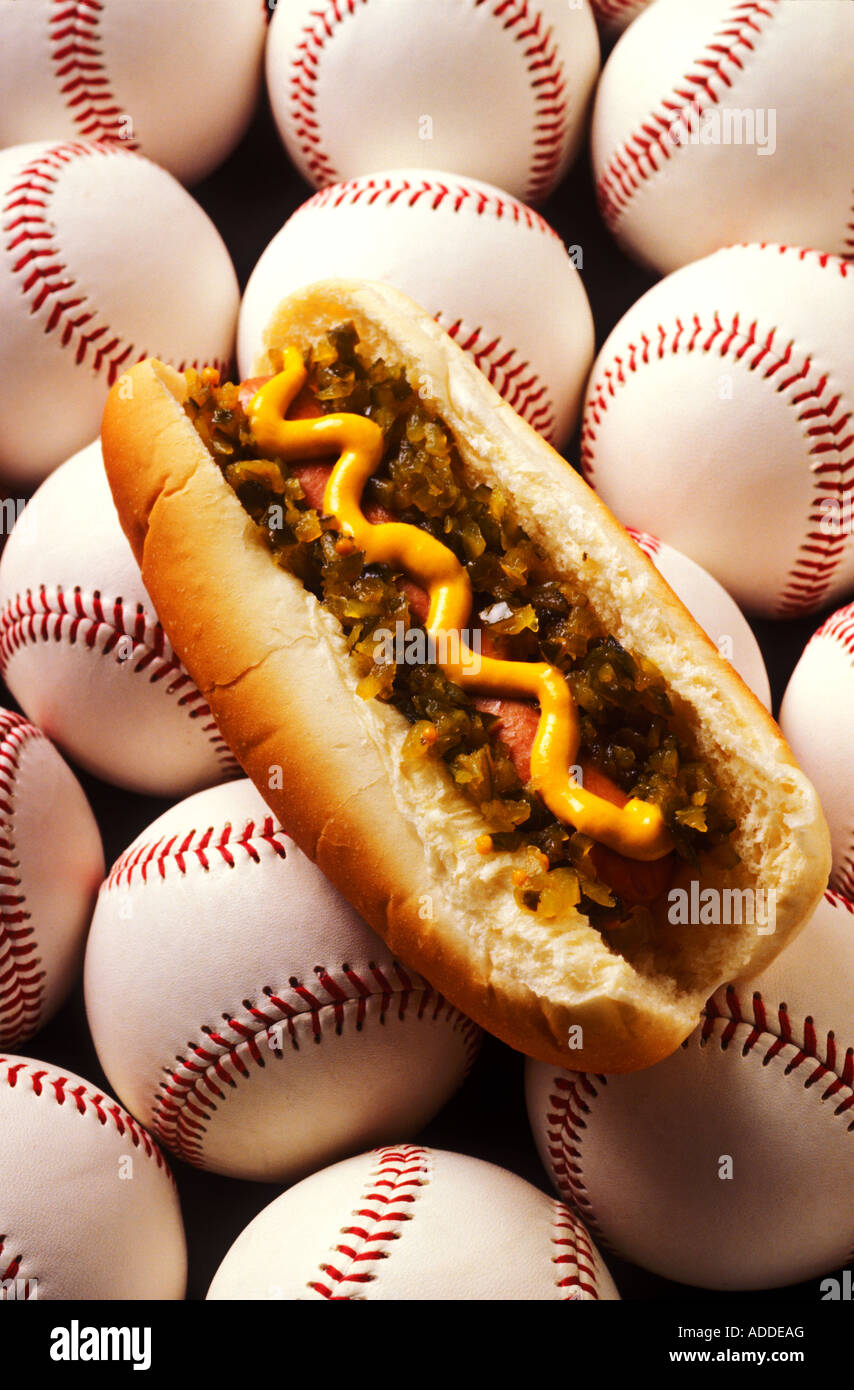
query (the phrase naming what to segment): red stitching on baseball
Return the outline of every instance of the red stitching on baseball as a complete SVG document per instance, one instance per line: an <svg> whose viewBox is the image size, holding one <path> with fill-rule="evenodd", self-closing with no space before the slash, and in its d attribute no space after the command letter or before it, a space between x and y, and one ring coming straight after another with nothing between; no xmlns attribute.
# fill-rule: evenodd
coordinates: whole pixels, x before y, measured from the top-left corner
<svg viewBox="0 0 854 1390"><path fill-rule="evenodd" d="M794 410L807 442L814 487L805 536L784 582L776 610L780 616L792 616L823 601L846 550L846 537L826 534L822 527L825 503L831 498L841 507L854 488L854 435L850 411L843 406L840 392L830 393L828 373L814 374L810 354L794 362L794 340L775 346L776 329L761 335L756 320L744 325L738 313L725 323L715 311L712 323L703 325L698 315L677 319L669 329L658 323L654 338L640 332L637 342L628 342L625 356L616 353L610 365L598 368L598 379L591 382L581 430L580 462L585 478L594 487L597 432L616 393L642 367L680 352L715 352L721 359L730 358L771 383L777 394L790 393L786 403ZM812 255L821 267L836 267L844 279L849 268L839 258L797 251L799 260ZM762 247L784 253L790 248Z"/></svg>
<svg viewBox="0 0 854 1390"><path fill-rule="evenodd" d="M833 880L839 884L840 891L848 899L854 899L854 833L852 833L847 852L844 856L838 869L833 872ZM850 911L854 912L854 906L849 902L845 902Z"/></svg>
<svg viewBox="0 0 854 1390"><path fill-rule="evenodd" d="M811 637L807 647L819 639L824 638L837 642L852 658L852 665L854 665L854 602L839 609L826 620Z"/></svg>
<svg viewBox="0 0 854 1390"><path fill-rule="evenodd" d="M138 143L124 132L127 113L123 113L112 90L104 58L100 28L104 7L100 0L53 0L54 9L50 22L51 59L59 89L83 138L122 142L123 147L134 150L139 148Z"/></svg>
<svg viewBox="0 0 854 1390"><path fill-rule="evenodd" d="M583 1178L580 1145L582 1141L581 1131L586 1127L584 1116L589 1113L589 1103L600 1094L588 1073L567 1073L552 1077L552 1086L557 1092L548 1096L549 1109L545 1112L547 1151L552 1178L560 1190L578 1211L587 1229L595 1235L598 1242L608 1248L609 1244L597 1221ZM607 1077L598 1074L595 1079L601 1087L607 1085Z"/></svg>
<svg viewBox="0 0 854 1390"><path fill-rule="evenodd" d="M839 883L841 892L854 899L854 835L852 835L847 852L833 878Z"/></svg>
<svg viewBox="0 0 854 1390"><path fill-rule="evenodd" d="M37 1288L37 1281L30 1277L20 1279L20 1270L24 1257L20 1250L12 1256L8 1250L4 1253L6 1245L10 1238L8 1234L0 1234L0 1301L7 1299L7 1291L1 1286L8 1282L13 1282L17 1285L13 1296L16 1301L25 1301L30 1299L32 1289Z"/></svg>
<svg viewBox="0 0 854 1390"><path fill-rule="evenodd" d="M551 1243L560 1251L553 1258L553 1263L562 1267L555 1285L560 1289L571 1290L562 1296L568 1300L580 1299L583 1291L594 1300L599 1299L595 1254L588 1234L568 1207L556 1200L553 1204L554 1214L554 1232ZM564 1271L563 1266L571 1266L569 1270Z"/></svg>
<svg viewBox="0 0 854 1390"><path fill-rule="evenodd" d="M499 219L505 218L560 240L555 231L535 212L508 194L492 194L460 184L452 184L425 178L416 182L409 179L375 176L350 180L319 191L294 214L327 206L355 205L362 201L372 206L379 202L392 206L403 197L411 207L423 202L433 211L450 205L455 213L465 210L479 216L491 215ZM525 358L518 357L515 349L506 345L499 335L489 334L480 326L466 331L462 340L463 327L460 319L449 322L448 316L440 311L433 316L464 348L504 398L536 429L548 439L552 437L555 425L555 406L547 388Z"/></svg>
<svg viewBox="0 0 854 1390"><path fill-rule="evenodd" d="M499 335L488 334L480 327L465 331L461 319L449 323L441 311L434 316L436 320L445 330L474 360L477 366L508 403L534 428L547 439L552 439L556 422L555 408L546 384L541 380L528 361L517 357L515 349L506 347Z"/></svg>
<svg viewBox="0 0 854 1390"><path fill-rule="evenodd" d="M841 607L825 621L813 635L807 645L807 650L816 640L823 639L833 641L847 653L854 668L854 603ZM847 898L854 898L854 835L847 852L838 868L834 870L833 878ZM846 904L852 912L854 907Z"/></svg>
<svg viewBox="0 0 854 1390"><path fill-rule="evenodd" d="M842 279L847 279L852 272L852 266L837 254L807 247L795 247L784 243L761 241L736 243L741 249L758 249L781 256L787 256L803 262L809 259L823 269L837 272Z"/></svg>
<svg viewBox="0 0 854 1390"><path fill-rule="evenodd" d="M699 115L719 103L725 91L730 90L763 33L762 21L774 19L778 0L739 0L681 82L616 150L597 181L597 198L602 217L612 231L640 186L663 168L665 163L684 146L669 133L677 123L688 133L693 111Z"/></svg>
<svg viewBox="0 0 854 1390"><path fill-rule="evenodd" d="M308 1025L312 1043L322 1043L325 1026L341 1036L346 1018L351 1017L358 1032L368 1018L367 1001L379 999L379 1025L394 1015L403 1023L409 1011L419 1020L441 1021L461 1036L467 1075L477 1055L481 1037L479 1028L418 975L411 975L396 961L392 961L392 979L378 964L369 963L370 977L367 981L345 963L333 973L323 967L315 967L316 984L311 988L293 976L285 989L263 988L264 1002L242 1000L243 1017L223 1013L223 1028L201 1027L205 1043L189 1043L186 1052L163 1066L164 1078L158 1085L153 1104L152 1128L160 1141L190 1164L202 1166L206 1131L212 1115L235 1088L239 1078L250 1080L252 1066L265 1068L267 1058L282 1057L280 1045L286 1032L293 1050L300 1051L297 1021Z"/></svg>
<svg viewBox="0 0 854 1390"><path fill-rule="evenodd" d="M540 11L531 9L526 0L475 0L476 7L490 2L493 17L503 22L501 27L523 46L523 54L535 103L532 162L525 197L535 201L547 194L559 167L568 127L568 105L564 72L553 28L547 27Z"/></svg>
<svg viewBox="0 0 854 1390"><path fill-rule="evenodd" d="M272 815L266 815L262 821L249 820L236 837L230 822L219 828L190 829L180 835L162 836L156 841L133 844L115 862L103 888L109 890L131 886L136 873L146 884L150 868L154 877L164 880L171 863L183 877L194 862L207 872L217 855L232 869L243 856L236 851L243 851L249 860L257 864L262 862L259 846L264 845L275 855L283 859L287 857L286 844L293 843Z"/></svg>
<svg viewBox="0 0 854 1390"><path fill-rule="evenodd" d="M381 201L391 206L403 198L411 207L425 201L432 212L446 204L455 214L465 210L479 216L490 215L500 220L505 218L561 241L556 231L534 210L506 193L499 194L468 186L463 182L451 184L424 177L415 181L407 178L376 175L355 178L321 189L297 210L295 217L304 211L330 205L336 208L345 205L355 205L362 200L371 206Z"/></svg>
<svg viewBox="0 0 854 1390"><path fill-rule="evenodd" d="M335 26L356 12L358 5L365 5L369 0L334 0L324 9L312 10L310 22L304 25L300 41L296 44L290 83L291 116L296 138L313 180L322 185L336 182L339 176L323 147L316 107L316 86L318 67L326 42L333 36Z"/></svg>
<svg viewBox="0 0 854 1390"><path fill-rule="evenodd" d="M214 750L223 772L240 771L236 760L217 729L208 705L178 660L159 622L152 622L141 604L126 608L121 597L108 599L96 589L91 595L76 587L69 593L60 586L41 585L36 596L29 588L25 595L15 594L0 611L0 675L4 676L15 653L30 643L67 641L71 646L79 642L102 656L109 656L123 642L132 644L126 655L118 654L134 674L146 674L150 684L158 684L166 696L177 696L176 703L193 720L200 720L200 730Z"/></svg>
<svg viewBox="0 0 854 1390"><path fill-rule="evenodd" d="M365 1294L341 1291L348 1285L364 1286L377 1278L370 1266L392 1254L388 1246L402 1235L401 1225L412 1219L421 1189L429 1184L433 1172L429 1150L412 1145L404 1145L397 1148L382 1148L376 1151L378 1162L370 1177L365 1194L353 1214L354 1224L343 1227L340 1233L345 1239L334 1247L333 1262L320 1264L320 1277L307 1283L307 1287L329 1300L348 1301L365 1298Z"/></svg>
<svg viewBox="0 0 854 1390"><path fill-rule="evenodd" d="M125 368L152 355L119 338L106 323L98 321L99 311L77 287L74 277L65 262L56 226L50 215L51 200L61 174L74 159L105 157L139 158L125 143L57 144L25 166L4 195L3 228L6 250L13 258L12 271L19 279L21 294L29 299L31 315L41 314L46 335L59 331L60 344L73 350L77 366L87 363L95 373L103 373L111 386ZM194 361L177 363L177 370L208 365L217 368L223 376L228 374L228 363L215 359L206 364Z"/></svg>
<svg viewBox="0 0 854 1390"><path fill-rule="evenodd" d="M625 527L627 532L635 542L651 560L659 553L661 546L661 542L657 538L646 532L643 532L631 527Z"/></svg>
<svg viewBox="0 0 854 1390"><path fill-rule="evenodd" d="M18 875L19 863L14 837L15 787L21 751L25 744L43 739L41 732L18 715L8 711L0 711L0 1044L31 1035L37 1028L43 1004L45 971L40 969L42 962L21 879Z"/></svg>
<svg viewBox="0 0 854 1390"><path fill-rule="evenodd" d="M84 1083L77 1083L72 1087L68 1076L39 1063L33 1064L23 1060L0 1055L0 1084L4 1083L13 1089L29 1083L32 1094L39 1098L51 1098L59 1105L75 1109L81 1117L93 1112L103 1127L112 1126L121 1138L128 1137L135 1148L139 1149L149 1158L174 1182L171 1172L158 1147L144 1128L114 1100L103 1093L90 1090Z"/></svg>
<svg viewBox="0 0 854 1390"><path fill-rule="evenodd" d="M508 194L492 194L466 186L424 178L416 181L379 175L354 179L320 190L293 215L327 206L355 205L362 201L373 207L378 202L391 206L404 197L411 207L425 201L431 212L450 205L455 213L465 210L479 216L491 215L499 219L505 218L560 240L553 228L538 214ZM478 366L514 409L547 439L552 439L556 420L555 406L548 389L526 359L519 358L514 348L506 346L499 335L489 334L481 327L468 330L460 341L463 328L460 318L452 321L440 310L433 317L473 358Z"/></svg>
<svg viewBox="0 0 854 1390"><path fill-rule="evenodd" d="M22 1256L19 1255L12 1258L5 1268L0 1263L0 1281L16 1277L21 1263ZM0 1234L0 1261L4 1255L5 1245L9 1237L5 1234ZM9 1258L8 1253L5 1258Z"/></svg>
<svg viewBox="0 0 854 1390"><path fill-rule="evenodd" d="M785 1002L769 1007L758 990L752 996L752 1018L743 1018L734 987L725 989L726 1009L721 1009L710 999L703 1012L703 1022L681 1046L685 1049L693 1042L706 1047L713 1036L715 1022L727 1021L718 1041L723 1051L727 1049L741 1026L751 1028L739 1051L743 1057L755 1050L763 1037L771 1040L761 1060L767 1066L788 1046L795 1054L787 1061L783 1074L804 1076L803 1088L810 1091L827 1078L833 1078L824 1089L816 1092L821 1102L840 1097L834 1109L834 1117L846 1114L854 1105L854 1047L848 1046L843 1054L832 1030L826 1035L823 1058L812 1017L804 1018L802 1043L793 1042L791 1018ZM548 1097L545 1139L551 1174L558 1188L577 1209L586 1226L606 1249L613 1248L599 1225L584 1181L581 1147L591 1104L609 1082L605 1075L593 1077L585 1073L568 1073L552 1076L552 1091ZM829 889L823 897L854 916L854 904ZM800 1068L811 1062L816 1064L806 1075ZM848 1132L854 1131L854 1117L846 1126Z"/></svg>
<svg viewBox="0 0 854 1390"><path fill-rule="evenodd" d="M526 0L475 0L475 9L490 4L492 16L515 43L520 44L534 102L531 164L525 198L538 199L548 192L560 163L568 125L568 104L564 71L552 26L547 26L540 11L532 8ZM333 38L335 29L369 0L333 0L323 9L314 9L296 45L290 82L290 107L295 136L313 181L322 186L337 182L340 177L328 152L324 149L317 107L318 70L327 42Z"/></svg>
<svg viewBox="0 0 854 1390"><path fill-rule="evenodd" d="M192 1164L201 1165L206 1127L213 1109L228 1096L222 1086L233 1089L239 1076L250 1079L249 1064L266 1065L258 1040L264 1035L266 1053L276 1055L273 1031L284 1027L293 1049L299 1050L296 1019L309 1020L312 1042L321 1043L326 1020L338 1035L355 1004L355 1029L360 1030L367 1017L367 1000L379 998L379 1023L384 1023L396 1003L396 1016L402 1021L417 999L416 1017L419 1021L430 1014L435 1022L444 1012L444 1022L462 1035L467 1073L474 1061L480 1044L480 1029L419 976L410 974L395 960L391 980L377 964L369 964L372 978L366 981L345 963L334 974L322 967L316 968L317 985L312 989L293 976L285 989L264 988L264 1004L244 1000L245 1020L234 1014L223 1014L224 1028L201 1027L206 1043L188 1044L189 1052L162 1067L166 1078L159 1083L153 1106L153 1128L161 1142ZM242 850L251 862L261 863L261 845L271 854L285 859L290 839L270 814L261 822L249 821L235 838L232 825L192 830L129 847L114 865L101 891L130 887L136 874L146 883L149 870L163 881L171 864L184 876L194 864L206 872L217 855L233 868Z"/></svg>

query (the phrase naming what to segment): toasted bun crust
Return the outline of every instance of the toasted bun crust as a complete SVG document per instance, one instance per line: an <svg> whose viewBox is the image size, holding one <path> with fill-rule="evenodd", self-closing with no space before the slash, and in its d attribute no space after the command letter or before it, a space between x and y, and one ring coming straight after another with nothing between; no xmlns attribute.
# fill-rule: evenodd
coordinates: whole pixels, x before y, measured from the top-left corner
<svg viewBox="0 0 854 1390"><path fill-rule="evenodd" d="M669 684L678 726L713 769L738 824L732 840L742 860L734 871L680 869L679 884L774 893L771 930L736 924L663 924L646 940L627 941L624 956L613 953L587 919L574 910L550 922L516 907L511 876L519 856L476 853L483 822L440 763L401 760L400 747L409 725L395 708L355 696L356 678L337 622L297 580L273 563L266 543L211 459L183 411L185 379L154 359L135 366L114 388L106 405L102 437L106 468L120 516L161 621L241 764L299 844L400 956L479 1023L517 1049L557 1066L606 1072L638 1069L669 1055L692 1030L707 996L724 981L763 969L808 918L826 886L830 860L828 833L814 790L798 768L776 725L687 612L653 566L579 476L502 400L466 355L407 297L381 284L326 281L293 294L278 307L267 333L267 350L291 343L305 349L331 326L352 319L367 350L405 368L411 383L452 430L469 477L503 487L524 529L550 554L558 572L580 578L603 624L625 647L653 659Z"/></svg>

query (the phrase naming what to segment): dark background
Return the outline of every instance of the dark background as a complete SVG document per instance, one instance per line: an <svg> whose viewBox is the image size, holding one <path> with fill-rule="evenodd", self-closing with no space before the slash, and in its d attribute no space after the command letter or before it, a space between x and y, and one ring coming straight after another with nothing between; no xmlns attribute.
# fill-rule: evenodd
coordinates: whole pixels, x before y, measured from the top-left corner
<svg viewBox="0 0 854 1390"><path fill-rule="evenodd" d="M242 287L266 245L287 218L312 192L289 164L264 101L238 150L216 173L191 191L217 225L231 252ZM508 1168L549 1193L550 1188L530 1135L525 1109L523 1083L524 1058L488 1037L479 1059L461 1091L418 1138L420 1142L477 1156ZM595 318L597 350L627 308L655 281L621 254L598 218L587 156L583 152L567 180L540 209L567 244L583 247L583 278ZM176 1159L170 1161L178 1183L187 1231L190 1261L188 1298L202 1299L219 1263L243 1227L282 1190L279 1185L250 1183L199 1172ZM108 865L170 803L120 791L79 772L101 828ZM88 1033L80 987L60 1013L26 1048L38 1057L81 1074L109 1091ZM789 676L807 640L825 614L797 621L752 623L768 667L776 713ZM605 1254L621 1294L625 1299L689 1298L714 1302L724 1296L671 1283ZM818 1296L816 1280L775 1294L776 1298L805 1296L814 1304ZM565 453L573 464L578 457L577 440L572 440ZM763 1295L743 1294L744 1309ZM14 701L0 688L4 704L15 709Z"/></svg>

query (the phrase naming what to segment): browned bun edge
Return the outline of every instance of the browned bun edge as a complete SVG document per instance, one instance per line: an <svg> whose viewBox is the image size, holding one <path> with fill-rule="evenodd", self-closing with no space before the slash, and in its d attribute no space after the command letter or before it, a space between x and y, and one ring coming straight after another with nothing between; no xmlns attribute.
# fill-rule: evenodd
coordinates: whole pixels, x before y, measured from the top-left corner
<svg viewBox="0 0 854 1390"><path fill-rule="evenodd" d="M400 956L478 1022L511 1045L553 1065L600 1071L632 1070L665 1057L690 1033L705 999L724 980L761 970L811 914L826 884L830 844L817 799L772 720L709 641L647 559L578 475L505 404L465 354L404 296L384 286L327 281L294 294L276 310L267 344L307 346L333 324L352 319L367 349L405 367L410 380L453 431L469 476L503 486L524 528L570 573L580 575L603 622L626 647L650 655L669 682L677 714L726 791L739 825L735 836L743 864L729 874L704 872L703 885L775 890L776 930L767 934L739 926L667 926L667 936L635 948L630 959L612 954L586 918L575 912L548 923L516 907L511 883L514 855L478 855L473 845L483 823L440 764L403 766L399 753L407 722L395 709L354 695L356 680L337 623L293 577L280 569L180 408L187 390L182 376L152 359L133 368L109 395L103 422L103 452L116 506L161 621L243 767L299 844ZM583 1047L568 1047L570 1026L582 1028Z"/></svg>

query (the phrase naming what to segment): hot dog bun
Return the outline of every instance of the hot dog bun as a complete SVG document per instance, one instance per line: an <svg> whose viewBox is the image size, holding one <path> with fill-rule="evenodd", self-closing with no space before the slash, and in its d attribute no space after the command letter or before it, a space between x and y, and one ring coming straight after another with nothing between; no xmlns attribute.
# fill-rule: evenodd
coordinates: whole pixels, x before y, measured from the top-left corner
<svg viewBox="0 0 854 1390"><path fill-rule="evenodd" d="M668 682L676 719L714 773L737 823L732 842L742 861L734 870L703 868L701 887L774 891L776 927L666 924L619 956L575 909L548 922L516 905L511 877L518 855L476 852L483 821L439 761L401 761L400 749L409 724L393 706L355 696L357 680L338 623L292 575L280 568L183 412L185 378L154 359L133 367L111 392L103 419L103 453L118 512L165 630L212 710L225 740L294 838L396 952L479 1023L517 1049L554 1065L604 1072L638 1069L669 1055L693 1028L707 996L723 981L762 970L810 916L826 885L830 861L827 829L815 794L771 718L703 633L649 561L581 478L506 404L470 360L429 316L396 290L377 284L325 281L291 295L275 312L266 337L268 351L290 343L304 350L331 327L350 319L369 352L405 369L411 384L453 431L467 475L504 489L522 526L567 576L579 576L604 626L630 651L648 655ZM684 867L678 881L687 885L694 871Z"/></svg>

